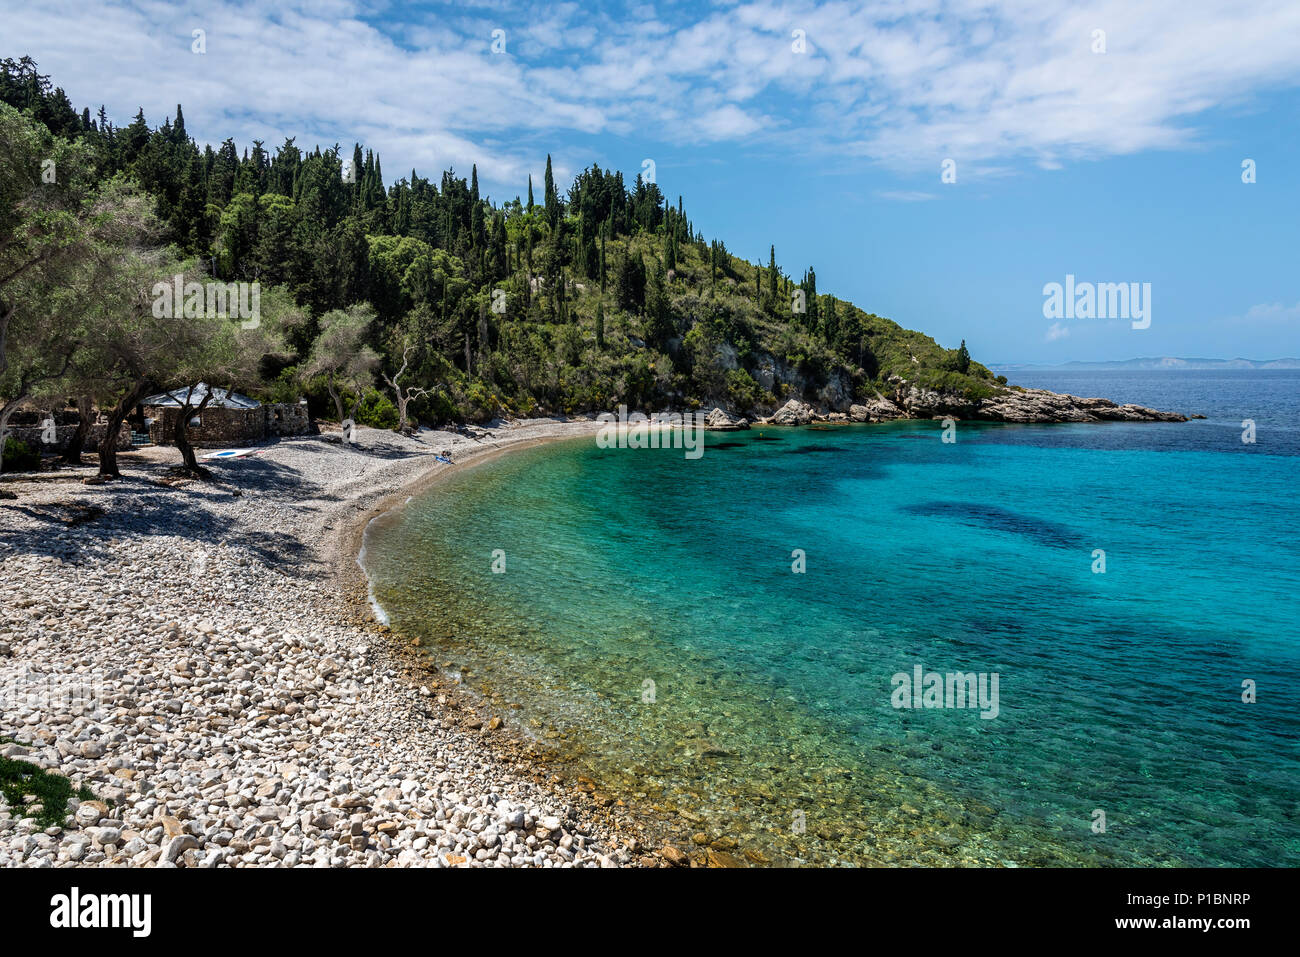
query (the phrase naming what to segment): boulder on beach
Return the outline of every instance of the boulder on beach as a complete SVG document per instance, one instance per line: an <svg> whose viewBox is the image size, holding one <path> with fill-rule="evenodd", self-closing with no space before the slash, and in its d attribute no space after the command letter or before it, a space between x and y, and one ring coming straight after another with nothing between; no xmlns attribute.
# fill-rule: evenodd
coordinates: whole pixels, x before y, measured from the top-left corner
<svg viewBox="0 0 1300 957"><path fill-rule="evenodd" d="M854 404L849 411L850 418L856 422L881 422L905 417L906 413L893 403L881 396L877 395L861 404Z"/></svg>
<svg viewBox="0 0 1300 957"><path fill-rule="evenodd" d="M749 429L749 422L743 417L732 414L719 407L716 407L705 416L705 427L710 430L721 431L731 431Z"/></svg>
<svg viewBox="0 0 1300 957"><path fill-rule="evenodd" d="M786 404L767 420L770 424L779 425L808 425L816 416L816 412L810 405L791 398Z"/></svg>

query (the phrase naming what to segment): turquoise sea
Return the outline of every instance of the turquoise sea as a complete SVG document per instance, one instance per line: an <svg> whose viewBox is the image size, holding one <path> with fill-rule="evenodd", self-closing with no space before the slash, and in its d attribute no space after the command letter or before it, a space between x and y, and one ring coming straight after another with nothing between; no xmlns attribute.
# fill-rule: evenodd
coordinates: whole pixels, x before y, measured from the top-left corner
<svg viewBox="0 0 1300 957"><path fill-rule="evenodd" d="M1300 611L1294 590L1300 581L1300 372L1015 374L1014 382L1207 415L1188 424L1012 425L960 423L950 445L937 422L707 434L704 456L692 462L679 450L599 449L591 438L526 449L457 472L370 526L364 561L376 597L398 632L419 637L431 656L499 706L508 723L534 737L558 765L660 822L668 839L701 842L752 863L976 865L1300 865ZM998 675L997 708L896 708L895 677L929 672ZM1256 422L1256 443L1242 443L1243 419Z"/></svg>

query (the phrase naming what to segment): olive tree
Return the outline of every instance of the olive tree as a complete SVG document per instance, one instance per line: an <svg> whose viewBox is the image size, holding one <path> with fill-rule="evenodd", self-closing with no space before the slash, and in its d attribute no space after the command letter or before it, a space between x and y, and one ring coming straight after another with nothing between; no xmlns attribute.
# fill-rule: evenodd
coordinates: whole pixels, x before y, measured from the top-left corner
<svg viewBox="0 0 1300 957"><path fill-rule="evenodd" d="M373 384L375 371L380 363L380 356L366 341L375 318L375 311L367 303L325 313L319 320L320 331L299 371L300 381L321 379L335 404L339 423L355 419L356 410L366 389ZM344 396L352 398L350 410L345 415Z"/></svg>

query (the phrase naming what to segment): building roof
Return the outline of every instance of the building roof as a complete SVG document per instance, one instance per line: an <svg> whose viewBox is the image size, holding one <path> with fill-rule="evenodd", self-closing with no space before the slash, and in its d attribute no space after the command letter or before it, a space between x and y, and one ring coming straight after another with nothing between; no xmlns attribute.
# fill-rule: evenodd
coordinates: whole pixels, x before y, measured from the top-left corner
<svg viewBox="0 0 1300 957"><path fill-rule="evenodd" d="M141 405L169 408L179 408L183 405L188 393L190 406L194 407L200 404L209 391L213 394L208 403L208 408L221 408L243 410L250 410L260 407L260 402L249 397L220 388L211 389L206 383L201 382L191 387L183 387L143 399Z"/></svg>

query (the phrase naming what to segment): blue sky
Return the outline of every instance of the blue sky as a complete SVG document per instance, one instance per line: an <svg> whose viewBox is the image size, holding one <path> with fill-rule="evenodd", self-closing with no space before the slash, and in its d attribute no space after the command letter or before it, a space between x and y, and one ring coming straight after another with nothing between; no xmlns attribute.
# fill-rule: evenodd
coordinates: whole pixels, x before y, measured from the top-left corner
<svg viewBox="0 0 1300 957"><path fill-rule="evenodd" d="M497 200L523 193L530 171L538 184L548 151L562 182L593 161L634 175L649 158L667 195L682 195L697 226L739 255L758 257L775 241L781 265L796 276L815 265L819 287L955 346L962 337L984 362L1049 362L1165 355L1267 358L1300 355L1300 5L1293 0L1008 2L901 0L863 4L802 2L614 4L413 4L335 0L265 4L0 0L0 56L32 55L79 106L104 104L121 125L142 105L154 125L183 103L189 132L202 142L298 139L299 145L361 142L380 151L387 179L477 164L484 187ZM1043 286L1069 273L1080 281L1151 283L1151 326L1137 331L1125 320L1044 318ZM1243 184L1241 163L1255 160L1257 182ZM955 163L956 183L940 181L944 160ZM205 54L192 53L195 29L204 30Z"/></svg>

